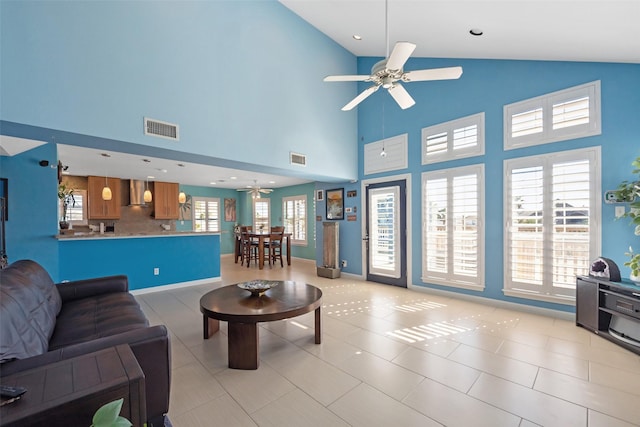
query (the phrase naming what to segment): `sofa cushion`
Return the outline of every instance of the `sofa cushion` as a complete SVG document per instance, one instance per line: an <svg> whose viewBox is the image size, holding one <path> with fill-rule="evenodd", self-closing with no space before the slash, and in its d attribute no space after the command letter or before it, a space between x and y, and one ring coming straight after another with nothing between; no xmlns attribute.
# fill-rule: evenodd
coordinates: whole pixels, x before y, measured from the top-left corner
<svg viewBox="0 0 640 427"><path fill-rule="evenodd" d="M49 340L55 328L56 316L61 308L61 298L51 278L44 268L32 260L21 260L13 263L8 267L0 271L0 363L15 359L21 359L38 355L47 351Z"/></svg>
<svg viewBox="0 0 640 427"><path fill-rule="evenodd" d="M148 326L148 321L133 295L127 292L120 292L108 294L102 294L77 300L65 302L58 316L55 329L49 343L49 350L53 350L70 345L108 336L131 330Z"/></svg>

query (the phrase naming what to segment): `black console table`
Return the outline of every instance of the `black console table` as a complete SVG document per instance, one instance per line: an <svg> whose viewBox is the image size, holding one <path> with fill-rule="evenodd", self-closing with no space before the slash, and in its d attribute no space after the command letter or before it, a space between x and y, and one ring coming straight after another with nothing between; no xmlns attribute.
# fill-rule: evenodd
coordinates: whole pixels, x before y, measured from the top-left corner
<svg viewBox="0 0 640 427"><path fill-rule="evenodd" d="M585 328L635 353L640 355L640 286L628 280L624 280L620 282L614 282L590 276L579 276L577 280L576 293L576 324Z"/></svg>

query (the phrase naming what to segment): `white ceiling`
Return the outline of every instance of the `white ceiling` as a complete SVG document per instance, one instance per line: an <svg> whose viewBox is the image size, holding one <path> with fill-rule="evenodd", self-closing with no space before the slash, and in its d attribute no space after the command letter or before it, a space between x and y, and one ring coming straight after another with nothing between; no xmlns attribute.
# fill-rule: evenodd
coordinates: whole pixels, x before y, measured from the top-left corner
<svg viewBox="0 0 640 427"><path fill-rule="evenodd" d="M436 1L430 0L388 0L388 39L391 46L397 41L409 41L418 45L411 57L469 58L640 63L640 38L637 33L637 22L640 17L640 0L615 1L571 0L506 0L494 1L472 0L463 1L455 0ZM192 185L225 188L243 188L257 180L259 186L277 188L309 182L302 179L183 162L184 167L177 166L178 161L112 152L110 158L101 157L102 150L59 145L59 157L70 173L76 175L106 174L122 178L143 179L153 175L155 180L175 182ZM287 7L356 56L384 57L388 54L385 33L385 0L279 0ZM472 28L483 30L482 37L472 36L469 32ZM362 40L355 41L353 34L361 35ZM146 163L144 157L152 162Z"/></svg>
<svg viewBox="0 0 640 427"><path fill-rule="evenodd" d="M408 41L418 45L412 57L582 61L640 63L640 40L637 23L640 18L640 0L608 0L604 1L586 0L503 0L495 1L473 0L388 0L388 21L389 43L392 47L396 41ZM385 27L385 0L278 0L283 4L326 35L357 56L386 57ZM483 36L472 36L469 32L473 28L482 29ZM363 40L355 41L353 34L361 36Z"/></svg>

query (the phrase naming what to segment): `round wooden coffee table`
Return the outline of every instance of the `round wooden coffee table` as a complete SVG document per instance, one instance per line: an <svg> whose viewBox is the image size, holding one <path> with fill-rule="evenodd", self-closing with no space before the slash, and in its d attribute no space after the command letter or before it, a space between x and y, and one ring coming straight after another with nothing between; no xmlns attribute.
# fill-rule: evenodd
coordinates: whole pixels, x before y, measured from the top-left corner
<svg viewBox="0 0 640 427"><path fill-rule="evenodd" d="M240 369L257 369L259 365L258 350L259 345L257 323L279 320L295 317L315 310L315 344L321 344L321 307L322 291L316 287L308 284L302 284L291 281L278 281L278 285L268 290L260 296L252 296L249 291L240 288L235 284L214 290L202 296L200 303L200 310L203 314L203 335L205 340L219 330L219 320L228 321L228 348L229 368Z"/></svg>

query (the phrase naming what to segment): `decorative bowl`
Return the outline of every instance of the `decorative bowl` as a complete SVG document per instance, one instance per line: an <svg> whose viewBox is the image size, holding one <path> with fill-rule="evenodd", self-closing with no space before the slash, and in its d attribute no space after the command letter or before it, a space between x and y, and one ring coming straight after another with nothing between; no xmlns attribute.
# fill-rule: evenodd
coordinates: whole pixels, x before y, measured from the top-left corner
<svg viewBox="0 0 640 427"><path fill-rule="evenodd" d="M278 285L280 282L274 281L252 280L254 281L244 282L236 285L240 288L246 290L250 292L252 296L260 296L268 290Z"/></svg>

